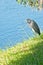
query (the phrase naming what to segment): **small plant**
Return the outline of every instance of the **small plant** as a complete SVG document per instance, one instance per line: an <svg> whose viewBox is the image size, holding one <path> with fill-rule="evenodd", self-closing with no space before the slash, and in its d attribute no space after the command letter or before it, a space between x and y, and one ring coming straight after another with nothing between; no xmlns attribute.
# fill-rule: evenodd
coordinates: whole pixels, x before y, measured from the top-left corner
<svg viewBox="0 0 43 65"><path fill-rule="evenodd" d="M43 0L16 0L17 2L26 6L27 5L32 6L30 7L34 7L40 10L41 9L43 9Z"/></svg>
<svg viewBox="0 0 43 65"><path fill-rule="evenodd" d="M22 43L15 46L4 51L0 51L0 65L43 65L43 34L41 34L41 35L33 38L29 40L22 42Z"/></svg>

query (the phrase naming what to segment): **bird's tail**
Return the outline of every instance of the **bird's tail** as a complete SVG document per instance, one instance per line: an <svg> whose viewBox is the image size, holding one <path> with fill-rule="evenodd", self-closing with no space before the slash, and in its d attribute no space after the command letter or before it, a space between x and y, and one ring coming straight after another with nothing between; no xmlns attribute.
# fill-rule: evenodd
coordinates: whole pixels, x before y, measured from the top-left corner
<svg viewBox="0 0 43 65"><path fill-rule="evenodd" d="M39 36L41 33L40 31Z"/></svg>

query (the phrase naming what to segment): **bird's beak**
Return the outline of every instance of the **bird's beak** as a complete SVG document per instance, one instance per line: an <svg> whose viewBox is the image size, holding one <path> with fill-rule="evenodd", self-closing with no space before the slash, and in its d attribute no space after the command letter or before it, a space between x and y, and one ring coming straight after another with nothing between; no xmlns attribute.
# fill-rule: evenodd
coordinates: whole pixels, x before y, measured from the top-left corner
<svg viewBox="0 0 43 65"><path fill-rule="evenodd" d="M25 19L26 24L27 22L27 20Z"/></svg>

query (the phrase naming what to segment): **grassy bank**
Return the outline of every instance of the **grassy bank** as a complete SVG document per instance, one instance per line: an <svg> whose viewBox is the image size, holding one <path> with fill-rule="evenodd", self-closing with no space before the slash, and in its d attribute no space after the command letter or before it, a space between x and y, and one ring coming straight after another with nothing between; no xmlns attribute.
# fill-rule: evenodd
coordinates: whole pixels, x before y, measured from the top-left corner
<svg viewBox="0 0 43 65"><path fill-rule="evenodd" d="M18 44L15 46L4 51L0 51L0 65L43 65L43 34L40 35L40 36L33 38L29 40L25 41L20 44Z"/></svg>

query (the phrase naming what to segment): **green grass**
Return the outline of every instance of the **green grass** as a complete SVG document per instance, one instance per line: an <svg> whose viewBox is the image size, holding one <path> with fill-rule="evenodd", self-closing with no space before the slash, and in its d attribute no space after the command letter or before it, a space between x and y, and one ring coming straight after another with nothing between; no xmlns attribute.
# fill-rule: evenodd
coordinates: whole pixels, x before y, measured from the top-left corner
<svg viewBox="0 0 43 65"><path fill-rule="evenodd" d="M25 41L20 44L15 45L15 46L4 51L0 51L0 65L43 65L43 34L41 34L41 35L33 38L29 40Z"/></svg>

